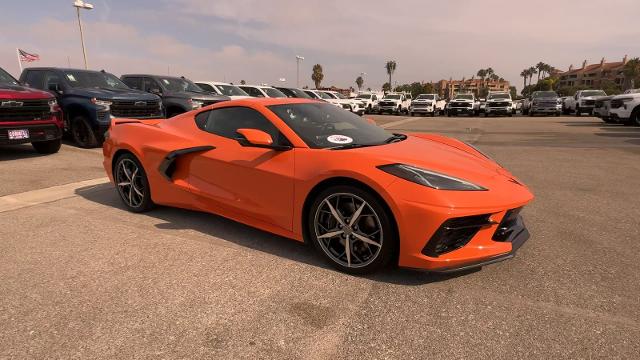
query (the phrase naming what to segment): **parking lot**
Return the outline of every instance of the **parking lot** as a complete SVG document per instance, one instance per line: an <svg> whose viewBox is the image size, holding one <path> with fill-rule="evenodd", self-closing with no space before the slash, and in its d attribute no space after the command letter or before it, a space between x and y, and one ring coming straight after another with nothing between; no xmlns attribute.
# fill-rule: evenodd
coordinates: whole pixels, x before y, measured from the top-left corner
<svg viewBox="0 0 640 360"><path fill-rule="evenodd" d="M0 147L0 220L0 358L280 358L285 359L423 358L640 358L640 241L640 128L608 125L593 117L433 118L371 115L378 124L396 132L436 132L470 142L502 164L531 188L537 199L523 211L531 237L513 260L458 274L438 275L396 268L368 277L353 277L331 269L309 247L212 215L162 207L143 215L126 212L102 169L102 149L85 150L66 144L57 155L39 156L28 146Z"/></svg>

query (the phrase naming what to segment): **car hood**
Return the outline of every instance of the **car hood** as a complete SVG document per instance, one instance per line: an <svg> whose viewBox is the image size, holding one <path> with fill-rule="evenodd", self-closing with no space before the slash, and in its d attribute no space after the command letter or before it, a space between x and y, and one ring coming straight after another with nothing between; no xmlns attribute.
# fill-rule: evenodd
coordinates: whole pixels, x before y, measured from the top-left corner
<svg viewBox="0 0 640 360"><path fill-rule="evenodd" d="M465 102L474 103L474 101L473 100L465 99L454 99L450 101L453 102Z"/></svg>
<svg viewBox="0 0 640 360"><path fill-rule="evenodd" d="M53 98L53 95L47 92L23 86L19 85L8 84L4 84L0 83L0 99L34 99Z"/></svg>
<svg viewBox="0 0 640 360"><path fill-rule="evenodd" d="M172 97L182 98L189 99L207 100L216 101L222 101L229 100L230 97L222 95L215 95L211 93L205 92L205 93L185 91L183 92L165 92L163 96Z"/></svg>
<svg viewBox="0 0 640 360"><path fill-rule="evenodd" d="M130 89L113 89L91 88L73 88L66 93L69 95L74 95L107 100L140 100L151 101L160 99L157 96L146 92Z"/></svg>
<svg viewBox="0 0 640 360"><path fill-rule="evenodd" d="M486 103L501 102L512 102L512 100L508 99L490 99L492 100L487 100Z"/></svg>
<svg viewBox="0 0 640 360"><path fill-rule="evenodd" d="M518 180L508 171L467 145L459 141L436 135L409 135L406 140L391 144L345 150L354 153L358 153L367 158L376 166L392 164L396 163L410 165L464 179L475 183L489 189L497 182L511 181L520 184Z"/></svg>

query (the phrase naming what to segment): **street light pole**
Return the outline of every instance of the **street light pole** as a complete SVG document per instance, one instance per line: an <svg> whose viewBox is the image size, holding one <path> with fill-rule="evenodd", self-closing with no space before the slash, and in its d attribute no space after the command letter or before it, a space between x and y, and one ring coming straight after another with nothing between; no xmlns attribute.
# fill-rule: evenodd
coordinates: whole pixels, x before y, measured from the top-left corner
<svg viewBox="0 0 640 360"><path fill-rule="evenodd" d="M80 34L81 40L82 49L84 61L85 69L88 69L88 65L86 52L84 38L83 31L80 14L80 9L90 10L94 8L93 4L86 3L82 0L76 0L73 4L77 11L77 16Z"/></svg>
<svg viewBox="0 0 640 360"><path fill-rule="evenodd" d="M304 59L304 57L297 55L296 54L297 72L296 83L296 87L298 88L300 87L299 82L299 69L300 61L303 61Z"/></svg>

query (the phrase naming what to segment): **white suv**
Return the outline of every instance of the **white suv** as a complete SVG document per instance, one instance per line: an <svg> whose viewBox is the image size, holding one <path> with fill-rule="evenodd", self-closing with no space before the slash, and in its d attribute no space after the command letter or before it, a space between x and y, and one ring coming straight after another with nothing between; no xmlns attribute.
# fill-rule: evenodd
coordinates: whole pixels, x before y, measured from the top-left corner
<svg viewBox="0 0 640 360"><path fill-rule="evenodd" d="M202 89L213 93L219 95L229 96L232 100L250 98L249 94L248 94L243 90L236 86L228 83L212 81L196 81L195 83Z"/></svg>
<svg viewBox="0 0 640 360"><path fill-rule="evenodd" d="M323 93L328 95L334 99L338 103L346 110L350 111L359 115L364 115L365 109L361 102L353 99L350 99L340 93L336 91L328 91L320 90L319 93Z"/></svg>
<svg viewBox="0 0 640 360"><path fill-rule="evenodd" d="M609 115L612 120L626 124L640 126L640 89L635 89L627 93L615 96L611 100L611 107L609 111Z"/></svg>
<svg viewBox="0 0 640 360"><path fill-rule="evenodd" d="M240 85L239 88L246 92L249 96L253 97L268 98L286 98L286 95L280 91L270 86L256 85Z"/></svg>

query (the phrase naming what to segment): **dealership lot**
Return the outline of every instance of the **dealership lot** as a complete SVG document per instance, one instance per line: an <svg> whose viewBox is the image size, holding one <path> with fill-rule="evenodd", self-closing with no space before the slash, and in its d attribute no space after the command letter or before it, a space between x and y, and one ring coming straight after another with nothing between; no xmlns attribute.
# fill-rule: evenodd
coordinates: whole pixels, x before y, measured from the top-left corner
<svg viewBox="0 0 640 360"><path fill-rule="evenodd" d="M390 130L436 132L470 142L505 166L530 187L537 199L523 211L532 236L513 260L462 274L444 276L398 269L363 278L344 275L325 265L309 247L208 214L165 208L141 215L126 212L103 173L101 149L86 150L67 145L56 155L37 156L29 146L0 148L0 163L3 175L0 200L0 358L178 358L243 358L482 358L640 358L640 262L640 224L640 128L607 125L591 117L435 118L410 118L395 116L369 116Z"/></svg>

